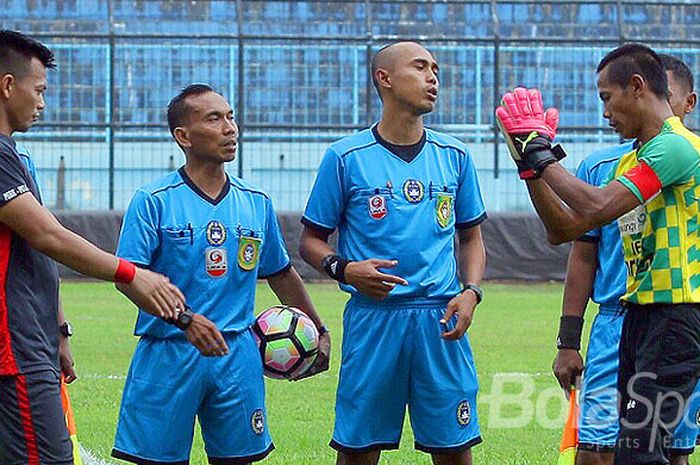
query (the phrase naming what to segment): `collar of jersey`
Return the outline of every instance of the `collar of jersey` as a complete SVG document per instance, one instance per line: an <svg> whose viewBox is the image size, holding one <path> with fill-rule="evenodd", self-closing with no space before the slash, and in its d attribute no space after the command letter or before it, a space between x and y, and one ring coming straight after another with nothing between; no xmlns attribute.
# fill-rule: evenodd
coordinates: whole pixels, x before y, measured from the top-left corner
<svg viewBox="0 0 700 465"><path fill-rule="evenodd" d="M426 143L427 137L425 129L423 131L421 139L415 144L404 146L393 144L382 138L378 131L378 124L375 124L371 129L372 134L377 142L396 157L409 164L418 158ZM398 153L401 149L415 151L415 155L409 160L406 159Z"/></svg>
<svg viewBox="0 0 700 465"><path fill-rule="evenodd" d="M191 179L185 172L184 165L178 169L178 172L187 186L196 194L209 203L213 205L217 205L225 198L228 193L230 189L230 182L228 178L228 174L226 174L227 180L218 196L216 198L212 198L202 191Z"/></svg>

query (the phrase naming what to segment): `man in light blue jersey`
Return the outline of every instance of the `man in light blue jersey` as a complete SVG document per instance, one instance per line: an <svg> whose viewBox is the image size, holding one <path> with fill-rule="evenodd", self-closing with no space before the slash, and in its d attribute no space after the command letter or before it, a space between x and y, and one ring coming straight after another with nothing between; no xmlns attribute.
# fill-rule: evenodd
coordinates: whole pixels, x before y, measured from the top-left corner
<svg viewBox="0 0 700 465"><path fill-rule="evenodd" d="M340 282L341 289L352 295L345 309L341 368L336 403L335 426L331 446L338 451L337 464L378 464L381 450L398 448L405 412L408 406L417 449L431 454L434 464L471 465L471 447L481 442L476 409L477 379L467 331L483 292L479 287L485 264L485 254L479 226L486 218L473 162L466 146L452 137L424 128L423 115L433 110L438 96L438 65L432 54L415 42L400 42L380 49L372 60L371 75L384 106L379 124L332 144L323 159L302 220L304 225L299 252L309 264ZM338 228L337 252L328 245L328 236ZM455 233L459 240L459 270L455 256Z"/></svg>
<svg viewBox="0 0 700 465"><path fill-rule="evenodd" d="M142 313L137 318L135 333L140 337L125 386L113 453L114 457L141 464L186 464L189 460L196 416L199 420L209 462L216 465L245 464L263 459L274 448L267 425L262 362L252 331L257 278L265 278L282 303L299 308L308 314L322 334L319 355L306 376L328 369L329 334L316 312L300 277L291 264L271 201L267 194L239 179L226 175L223 164L235 159L238 132L231 107L223 97L208 85L194 84L186 88L171 101L168 107L168 121L172 135L186 156L186 164L178 170L138 190L126 211L117 254L166 275L182 289L192 310L181 314L176 327ZM186 340L202 348L205 355L223 355L205 359Z"/></svg>
<svg viewBox="0 0 700 465"><path fill-rule="evenodd" d="M618 351L625 311L620 307L620 298L626 293L626 273L618 224L614 222L586 234L574 243L569 257L557 357L554 362L553 370L562 387L567 393L570 384L583 373L583 383L580 397L581 413L579 424L579 442L576 465L612 464L614 447L619 429L617 401L617 384L619 360ZM687 66L680 60L669 55L659 55L667 73L672 111L682 119L694 109L698 98L693 89L693 77ZM608 180L611 169L622 156L634 150L634 142L627 142L618 146L597 151L585 158L577 170L577 176L584 181L599 186ZM697 418L700 407L700 388L696 387L687 409L685 418L675 430L671 458L672 465L687 465L689 454L693 452L698 434ZM580 353L580 330L583 324L583 317L589 297L600 306L592 327L586 358L585 371Z"/></svg>

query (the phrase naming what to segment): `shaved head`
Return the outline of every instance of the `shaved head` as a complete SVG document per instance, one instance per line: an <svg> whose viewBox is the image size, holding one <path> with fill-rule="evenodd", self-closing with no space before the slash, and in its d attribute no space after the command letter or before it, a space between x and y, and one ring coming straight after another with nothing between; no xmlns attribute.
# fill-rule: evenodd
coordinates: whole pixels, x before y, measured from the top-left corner
<svg viewBox="0 0 700 465"><path fill-rule="evenodd" d="M397 58L407 53L413 53L426 50L423 46L416 42L410 41L404 41L386 45L379 49L372 58L371 65L371 71L372 81L381 99L382 95L376 74L379 69L382 69L391 72L394 68Z"/></svg>

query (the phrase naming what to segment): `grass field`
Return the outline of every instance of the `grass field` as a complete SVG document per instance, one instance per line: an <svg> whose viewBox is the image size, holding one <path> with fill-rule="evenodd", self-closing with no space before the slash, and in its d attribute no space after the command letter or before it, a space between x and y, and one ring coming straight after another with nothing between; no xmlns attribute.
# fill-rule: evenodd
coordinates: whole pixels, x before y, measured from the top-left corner
<svg viewBox="0 0 700 465"><path fill-rule="evenodd" d="M484 443L474 449L475 463L480 465L555 464L564 410L563 397L549 371L554 354L562 284L534 284L522 285L488 284L484 286L486 298L478 308L470 334L480 382L480 392L478 410ZM97 457L109 460L122 388L136 341L132 334L135 311L131 304L107 283L67 283L62 286L62 295L66 314L75 327L76 334L72 342L79 378L71 388L80 442ZM332 430L334 395L338 375L341 333L341 319L345 296L332 285L316 284L309 287L316 305L331 330L333 339L332 367L330 371L299 383L267 380L267 401L270 425L277 449L263 464L334 464L334 453L327 445ZM400 450L383 453L382 464L430 464L429 456L413 450L413 440L407 423ZM259 285L257 309L261 310L277 302L267 285ZM197 435L192 456L192 464L206 464L201 439Z"/></svg>

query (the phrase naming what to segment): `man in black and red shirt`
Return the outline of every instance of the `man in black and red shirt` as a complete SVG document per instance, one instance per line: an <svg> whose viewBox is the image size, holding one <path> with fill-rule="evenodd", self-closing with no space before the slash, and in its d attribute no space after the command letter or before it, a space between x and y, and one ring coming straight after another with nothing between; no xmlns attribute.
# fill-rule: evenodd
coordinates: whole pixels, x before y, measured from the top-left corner
<svg viewBox="0 0 700 465"><path fill-rule="evenodd" d="M45 105L43 95L47 87L46 69L54 66L53 53L41 44L17 32L0 30L0 465L73 464L72 448L64 421L59 390L58 274L54 260L96 278L116 282L119 289L143 310L171 321L176 321L185 305L183 294L163 276L135 266L99 249L84 239L61 226L54 216L42 206L38 189L32 177L20 159L11 136L15 131L26 132L38 118ZM195 344L206 355L216 355L225 351L225 343L214 326L208 334Z"/></svg>

